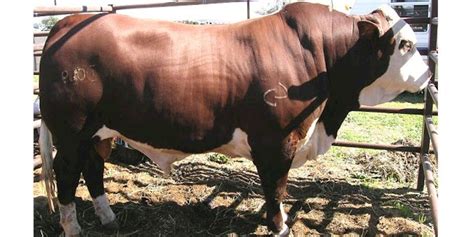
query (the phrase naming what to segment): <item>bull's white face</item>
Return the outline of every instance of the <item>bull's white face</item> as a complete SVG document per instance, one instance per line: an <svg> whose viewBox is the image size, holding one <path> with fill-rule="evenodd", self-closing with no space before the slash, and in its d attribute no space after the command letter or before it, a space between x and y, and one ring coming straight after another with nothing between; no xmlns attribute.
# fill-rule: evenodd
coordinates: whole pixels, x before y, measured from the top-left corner
<svg viewBox="0 0 474 237"><path fill-rule="evenodd" d="M394 53L390 57L389 65L387 70L383 75L378 78L371 84L363 89L359 96L359 103L362 105L375 105L386 102L391 100L404 91L415 92L425 88L432 74L419 53L416 48L417 40L415 34L409 25L399 17L395 11L389 6L383 6L379 8L386 15L391 28L393 31L395 40Z"/></svg>

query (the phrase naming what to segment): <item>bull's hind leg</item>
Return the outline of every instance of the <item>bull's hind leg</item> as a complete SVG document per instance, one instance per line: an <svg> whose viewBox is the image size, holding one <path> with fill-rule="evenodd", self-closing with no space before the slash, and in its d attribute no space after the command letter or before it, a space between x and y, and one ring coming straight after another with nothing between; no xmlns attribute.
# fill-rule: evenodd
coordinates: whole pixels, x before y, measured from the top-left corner
<svg viewBox="0 0 474 237"><path fill-rule="evenodd" d="M53 166L56 178L60 217L60 223L65 233L66 237L73 236L79 236L81 229L77 219L76 208L74 201L75 193L79 182L82 165L78 158L78 154L77 151L78 147L77 143L71 141L67 142L63 141L62 144L58 144L57 147L58 152L54 161Z"/></svg>
<svg viewBox="0 0 474 237"><path fill-rule="evenodd" d="M110 207L110 205L104 190L103 174L104 172L104 160L107 159L110 154L111 148L111 139L107 139L102 141L95 141L93 145L90 143L85 146L83 151L82 151L85 161L83 172L83 176L90 194L93 200L93 205L95 210L95 214L99 217L101 224L110 229L118 229L118 225L115 214Z"/></svg>
<svg viewBox="0 0 474 237"><path fill-rule="evenodd" d="M281 151L282 149L278 147L268 147L264 150L253 150L254 163L257 167L258 173L261 180L261 184L264 192L267 210L266 217L267 224L270 230L277 236L287 236L290 230L285 223L287 220L287 215L283 208L282 202L285 196L287 183L288 174L291 164L291 157L287 152Z"/></svg>
<svg viewBox="0 0 474 237"><path fill-rule="evenodd" d="M85 141L63 140L57 146L58 152L53 165L56 176L60 216L60 223L67 237L80 235L81 229L77 219L76 208L74 201L76 190L79 183L80 175L82 173L89 191L92 197L95 211L104 226L111 228L118 228L116 221L115 215L111 209L104 191L103 177L104 165L104 160L100 154L110 154L110 149L99 142L94 145L91 140Z"/></svg>

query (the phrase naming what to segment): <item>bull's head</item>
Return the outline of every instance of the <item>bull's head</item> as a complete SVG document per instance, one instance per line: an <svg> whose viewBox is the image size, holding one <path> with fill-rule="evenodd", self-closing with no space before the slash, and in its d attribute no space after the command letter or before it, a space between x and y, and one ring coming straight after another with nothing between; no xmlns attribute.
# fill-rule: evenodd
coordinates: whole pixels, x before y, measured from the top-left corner
<svg viewBox="0 0 474 237"><path fill-rule="evenodd" d="M365 19L358 23L360 37L374 41L375 52L377 59L377 68L382 70L376 73L375 80L362 89L359 96L359 103L362 105L374 105L386 102L391 100L404 91L415 92L425 88L432 74L427 66L424 62L416 47L417 41L415 34L411 27L403 20L398 15L390 6L382 6L371 14Z"/></svg>

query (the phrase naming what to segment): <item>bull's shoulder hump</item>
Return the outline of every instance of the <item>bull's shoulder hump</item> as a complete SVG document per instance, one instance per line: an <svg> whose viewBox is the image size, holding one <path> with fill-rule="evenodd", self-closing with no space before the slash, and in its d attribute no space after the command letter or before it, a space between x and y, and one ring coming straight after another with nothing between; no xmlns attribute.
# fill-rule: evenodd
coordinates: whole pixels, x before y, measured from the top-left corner
<svg viewBox="0 0 474 237"><path fill-rule="evenodd" d="M66 41L71 37L84 29L101 18L108 15L112 15L114 14L102 13L100 14L78 14L70 15L62 19L55 24L51 30L46 41L44 50L42 51L46 51L51 47L58 41Z"/></svg>

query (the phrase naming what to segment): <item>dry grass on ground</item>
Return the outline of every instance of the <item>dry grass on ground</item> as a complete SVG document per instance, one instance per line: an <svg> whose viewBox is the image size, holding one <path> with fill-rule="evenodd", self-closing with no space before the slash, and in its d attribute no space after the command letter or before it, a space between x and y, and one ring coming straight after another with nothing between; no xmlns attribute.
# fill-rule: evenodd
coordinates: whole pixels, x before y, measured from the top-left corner
<svg viewBox="0 0 474 237"><path fill-rule="evenodd" d="M145 162L135 165L128 165L118 162L106 162L105 186L112 208L117 215L120 225L120 231L108 231L101 228L99 220L95 215L89 195L83 181L79 185L77 197L78 218L86 236L209 236L234 234L243 235L264 235L269 233L263 222L265 210L263 196L255 168L250 161L243 159L234 159L224 164L209 161L209 155L198 155L177 163L170 178L164 178L157 166L149 162ZM383 166L388 163L379 159L393 159L400 160L400 167L412 167L410 154L387 153L378 157L355 157L343 161L339 158L323 157L319 160L306 163L303 167L291 170L288 187L288 196L284 202L285 210L289 213L292 232L295 236L328 234L358 236L389 235L413 235L432 236L431 220L429 216L429 205L426 194L417 192L407 187L413 184L414 178L411 174L416 168L403 169ZM59 213L48 214L47 207L40 184L37 179L34 184L34 212L35 236L58 236L62 231L59 224ZM398 178L406 180L400 185L387 185L386 179ZM38 177L40 168L34 171ZM367 163L373 166L368 170Z"/></svg>

